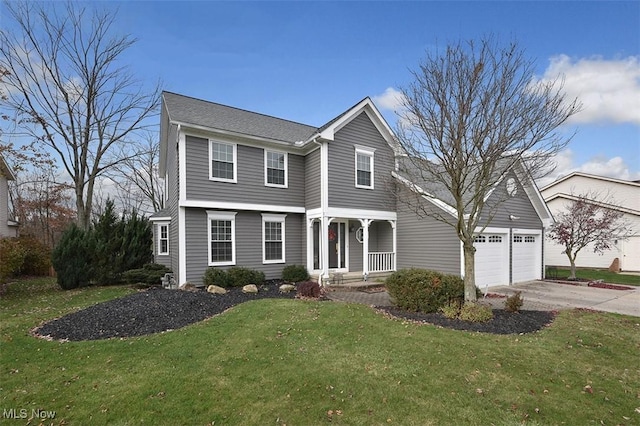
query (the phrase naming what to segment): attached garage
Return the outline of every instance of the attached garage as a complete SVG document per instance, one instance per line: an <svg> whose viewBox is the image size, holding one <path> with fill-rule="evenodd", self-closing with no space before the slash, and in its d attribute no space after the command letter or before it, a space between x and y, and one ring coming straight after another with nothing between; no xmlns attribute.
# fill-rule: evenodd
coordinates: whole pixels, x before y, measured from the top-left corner
<svg viewBox="0 0 640 426"><path fill-rule="evenodd" d="M480 289L520 282L541 279L542 240L541 231L537 230L501 229L486 229L483 233L476 236L474 244L476 249L475 258L475 266L476 284Z"/></svg>
<svg viewBox="0 0 640 426"><path fill-rule="evenodd" d="M512 239L512 273L511 282L515 283L534 280L541 279L542 269L541 261L542 255L542 237L540 232L534 233L526 233L517 230L513 230Z"/></svg>
<svg viewBox="0 0 640 426"><path fill-rule="evenodd" d="M475 259L475 274L476 286L482 289L493 286L509 285L509 230L500 230L497 232L487 232L480 234L475 237L474 247L476 248Z"/></svg>

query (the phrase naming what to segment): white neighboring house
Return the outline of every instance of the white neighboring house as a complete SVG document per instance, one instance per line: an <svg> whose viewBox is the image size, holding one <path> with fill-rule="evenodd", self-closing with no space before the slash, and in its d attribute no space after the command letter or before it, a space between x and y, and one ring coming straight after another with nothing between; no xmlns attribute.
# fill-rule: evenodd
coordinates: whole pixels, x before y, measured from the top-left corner
<svg viewBox="0 0 640 426"><path fill-rule="evenodd" d="M608 268L617 257L620 262L620 270L625 271L640 271L640 183L575 172L544 187L540 191L553 215L568 207L578 195L595 194L608 199L608 203L611 207L624 213L624 218L632 227L633 236L625 240L617 240L616 245L602 255L593 253L591 245L584 248L578 255L576 259L576 267ZM569 266L569 261L562 246L556 244L547 238L545 248L545 264L556 266Z"/></svg>
<svg viewBox="0 0 640 426"><path fill-rule="evenodd" d="M7 237L18 237L18 223L11 219L9 212L9 201L8 180L15 180L15 175L2 156L0 154L0 238Z"/></svg>

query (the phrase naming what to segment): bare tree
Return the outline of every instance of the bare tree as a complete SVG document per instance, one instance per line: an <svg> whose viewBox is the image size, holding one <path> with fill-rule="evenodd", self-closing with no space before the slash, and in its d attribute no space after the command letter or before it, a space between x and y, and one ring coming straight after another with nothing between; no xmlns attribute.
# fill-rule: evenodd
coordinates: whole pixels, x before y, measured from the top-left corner
<svg viewBox="0 0 640 426"><path fill-rule="evenodd" d="M474 234L486 227L504 200L495 189L514 169L530 180L549 173L552 157L569 142L555 130L580 109L577 101L566 102L559 83L536 84L534 80L533 63L525 58L524 53L515 42L500 47L492 36L478 41L460 42L448 46L444 52L428 53L417 70L412 71L413 82L403 88L398 133L399 145L406 155L401 162L399 180L404 184L397 200L419 215L432 217L453 227L463 245L464 263L465 301L476 301L474 246ZM432 208L435 202L442 208Z"/></svg>
<svg viewBox="0 0 640 426"><path fill-rule="evenodd" d="M56 183L53 168L20 173L11 191L12 201L16 219L20 222L21 234L31 236L49 248L53 248L67 226L75 220L75 211L71 202L73 191L68 185Z"/></svg>
<svg viewBox="0 0 640 426"><path fill-rule="evenodd" d="M554 216L556 221L548 233L550 239L563 246L570 263L570 275L567 279L576 280L576 266L575 262L578 254L590 245L593 252L601 254L608 250L615 244L615 240L623 240L633 235L629 221L625 221L623 212L617 210L615 204L610 196L602 197L596 193L581 194L567 207L566 211L559 212Z"/></svg>
<svg viewBox="0 0 640 426"><path fill-rule="evenodd" d="M127 159L116 166L109 174L110 178L117 184L120 203L131 211L132 209L149 214L163 209L165 205L164 181L158 174L159 150L159 138L157 132L147 131L140 143L140 152L138 156Z"/></svg>
<svg viewBox="0 0 640 426"><path fill-rule="evenodd" d="M135 80L130 72L121 62L123 53L136 42L130 35L111 35L116 13L107 11L88 11L78 3L68 2L66 6L43 2L5 2L6 17L14 19L12 26L5 26L0 33L0 66L9 72L4 78L7 89L7 106L15 111L26 134L52 151L71 178L74 189L78 223L83 229L89 226L96 180L107 170L138 153L130 140L136 132L146 127L147 119L156 113L159 102L159 86L146 93L141 82Z"/></svg>

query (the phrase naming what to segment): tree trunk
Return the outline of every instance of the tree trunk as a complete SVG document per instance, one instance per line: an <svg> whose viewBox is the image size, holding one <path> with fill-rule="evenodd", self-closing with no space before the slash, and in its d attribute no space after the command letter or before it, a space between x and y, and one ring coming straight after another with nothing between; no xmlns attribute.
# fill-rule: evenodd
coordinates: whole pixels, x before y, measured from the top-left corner
<svg viewBox="0 0 640 426"><path fill-rule="evenodd" d="M570 256L569 255L570 265L570 275L568 278L568 280L575 280L577 279L576 275L576 271L575 258L573 258Z"/></svg>
<svg viewBox="0 0 640 426"><path fill-rule="evenodd" d="M464 280L465 298L465 302L475 302L477 298L475 280L475 248L472 241L471 243L463 243L464 263Z"/></svg>

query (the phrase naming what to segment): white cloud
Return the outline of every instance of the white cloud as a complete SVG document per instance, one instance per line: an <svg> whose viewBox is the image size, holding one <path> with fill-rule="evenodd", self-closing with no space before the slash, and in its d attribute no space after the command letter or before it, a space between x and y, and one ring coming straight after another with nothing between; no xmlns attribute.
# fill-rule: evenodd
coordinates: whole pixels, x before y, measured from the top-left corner
<svg viewBox="0 0 640 426"><path fill-rule="evenodd" d="M632 56L625 58L607 60L600 57L573 59L564 54L550 58L550 64L541 78L542 82L553 81L559 77L564 80L564 90L569 100L576 98L582 103L582 110L569 120L574 123L591 123L598 122L631 123L640 124L640 57Z"/></svg>
<svg viewBox="0 0 640 426"><path fill-rule="evenodd" d="M591 159L587 162L580 165L575 165L572 151L568 149L557 154L554 160L556 164L555 170L548 176L537 181L538 186L542 187L556 180L573 172L581 172L596 175L631 181L640 180L640 172L631 172L629 167L622 157L618 156L610 158L600 157L596 157Z"/></svg>
<svg viewBox="0 0 640 426"><path fill-rule="evenodd" d="M381 95L374 96L373 100L377 107L387 110L394 111L398 111L402 105L402 101L403 97L402 93L396 89L392 87L388 87Z"/></svg>

